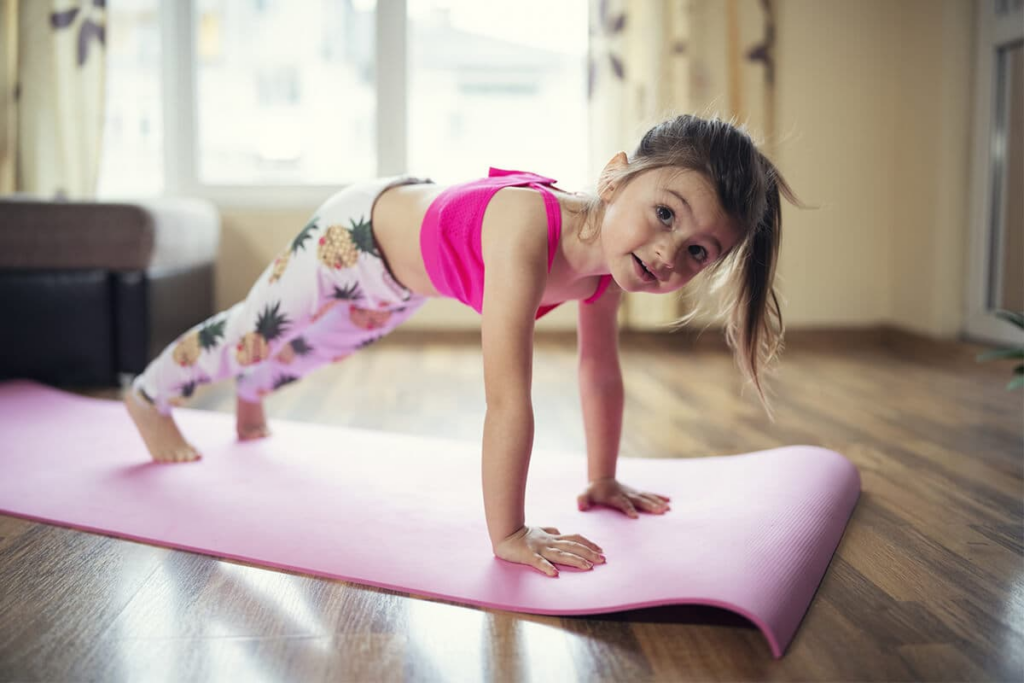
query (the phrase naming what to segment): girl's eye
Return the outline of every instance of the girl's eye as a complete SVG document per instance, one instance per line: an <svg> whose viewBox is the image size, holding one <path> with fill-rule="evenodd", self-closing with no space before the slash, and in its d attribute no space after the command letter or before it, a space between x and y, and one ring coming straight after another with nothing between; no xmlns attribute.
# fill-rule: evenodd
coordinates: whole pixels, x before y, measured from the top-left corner
<svg viewBox="0 0 1024 683"><path fill-rule="evenodd" d="M709 255L708 254L707 250L702 247L694 245L691 249L699 249L704 255L700 258L694 258L700 263L704 263L707 259ZM692 250L690 254L693 254Z"/></svg>
<svg viewBox="0 0 1024 683"><path fill-rule="evenodd" d="M674 215L671 209L663 206L657 206L656 210L659 220L666 221L670 222Z"/></svg>

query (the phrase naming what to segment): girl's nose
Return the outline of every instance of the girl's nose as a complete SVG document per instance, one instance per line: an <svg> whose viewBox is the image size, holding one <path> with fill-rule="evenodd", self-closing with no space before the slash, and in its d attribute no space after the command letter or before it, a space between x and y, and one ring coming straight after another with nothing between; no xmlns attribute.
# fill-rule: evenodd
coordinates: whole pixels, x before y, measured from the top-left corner
<svg viewBox="0 0 1024 683"><path fill-rule="evenodd" d="M674 270L676 258L678 251L675 245L660 245L655 248L655 254L659 261L658 266L669 271Z"/></svg>

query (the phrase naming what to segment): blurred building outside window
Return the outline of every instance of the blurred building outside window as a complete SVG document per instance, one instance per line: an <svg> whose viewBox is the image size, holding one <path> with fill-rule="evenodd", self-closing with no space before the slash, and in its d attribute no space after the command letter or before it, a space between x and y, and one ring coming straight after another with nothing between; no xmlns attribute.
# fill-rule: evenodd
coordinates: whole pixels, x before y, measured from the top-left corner
<svg viewBox="0 0 1024 683"><path fill-rule="evenodd" d="M161 90L160 69L162 56L159 26L159 0L119 0L107 7L108 24L106 32L107 44L106 107L103 135L103 148L97 193L100 198L123 197L142 197L159 195L164 189L163 103Z"/></svg>
<svg viewBox="0 0 1024 683"><path fill-rule="evenodd" d="M159 195L171 187L187 187L216 200L219 188L230 188L244 197L274 196L275 189L302 187L328 188L379 176L381 137L401 140L406 171L451 183L485 175L489 166L528 170L557 178L561 187L578 188L587 184L586 99L587 0L497 2L464 0L191 0L180 30L192 32L166 47L160 25L172 0L121 0L108 6L107 108L99 196L138 197ZM405 9L393 40L404 41L407 69L378 69L379 10ZM404 80L404 128L378 131L378 93L388 79ZM186 90L174 107L165 107L162 79L178 77L167 73L166 64L188 65L193 103ZM195 122L183 128L195 139L174 141L174 121L164 121L164 111L186 118L194 108ZM182 171L171 168L165 153L170 143L192 154ZM194 45L194 55L163 55L163 48L186 50ZM192 177L173 178L175 171Z"/></svg>

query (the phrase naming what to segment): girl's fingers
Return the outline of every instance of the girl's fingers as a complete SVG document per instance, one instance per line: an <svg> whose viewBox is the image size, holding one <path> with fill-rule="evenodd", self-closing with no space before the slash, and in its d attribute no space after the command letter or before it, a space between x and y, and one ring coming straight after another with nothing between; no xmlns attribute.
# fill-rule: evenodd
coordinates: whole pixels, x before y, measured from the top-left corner
<svg viewBox="0 0 1024 683"><path fill-rule="evenodd" d="M593 563L585 558L570 552L567 552L554 547L549 547L544 551L547 558L556 563L575 567L583 569L592 569Z"/></svg>
<svg viewBox="0 0 1024 683"><path fill-rule="evenodd" d="M631 500L625 495L619 495L613 501L613 505L623 511L631 518L637 518L638 514Z"/></svg>
<svg viewBox="0 0 1024 683"><path fill-rule="evenodd" d="M574 541L583 545L598 553L603 553L603 549L595 543L584 537L578 534L568 536L564 536L564 540Z"/></svg>
<svg viewBox="0 0 1024 683"><path fill-rule="evenodd" d="M584 545L573 541L565 540L561 540L557 542L557 549L585 558L592 563L599 564L604 562L599 552Z"/></svg>
<svg viewBox="0 0 1024 683"><path fill-rule="evenodd" d="M655 493L646 491L631 491L629 495L634 495L649 498L655 499L665 503L672 502L670 497Z"/></svg>
<svg viewBox="0 0 1024 683"><path fill-rule="evenodd" d="M549 576L554 577L558 577L558 570L554 565L542 556L538 554L534 554L530 565Z"/></svg>
<svg viewBox="0 0 1024 683"><path fill-rule="evenodd" d="M658 514L658 513L662 513L668 509L668 504L650 494L641 494L639 497L639 502L641 506L645 511Z"/></svg>
<svg viewBox="0 0 1024 683"><path fill-rule="evenodd" d="M632 501L637 508L646 512L654 512L659 506L653 501L641 494L633 497Z"/></svg>

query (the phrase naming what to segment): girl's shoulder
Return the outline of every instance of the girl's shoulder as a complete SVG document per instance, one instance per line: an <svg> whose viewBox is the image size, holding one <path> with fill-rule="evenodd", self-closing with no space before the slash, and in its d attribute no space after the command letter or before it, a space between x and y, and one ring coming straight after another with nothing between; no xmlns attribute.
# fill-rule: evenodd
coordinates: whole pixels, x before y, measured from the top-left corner
<svg viewBox="0 0 1024 683"><path fill-rule="evenodd" d="M548 244L548 219L546 205L539 191L532 187L504 187L493 195L484 214L481 230L481 243L486 253L489 245L500 245L512 253L525 254L546 255Z"/></svg>

